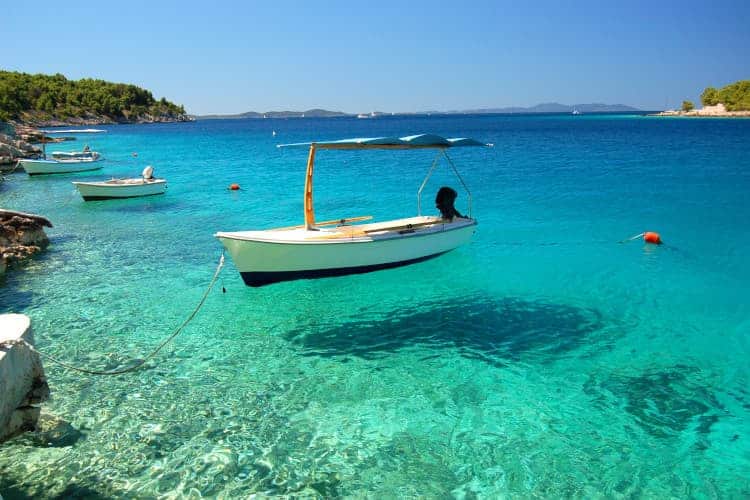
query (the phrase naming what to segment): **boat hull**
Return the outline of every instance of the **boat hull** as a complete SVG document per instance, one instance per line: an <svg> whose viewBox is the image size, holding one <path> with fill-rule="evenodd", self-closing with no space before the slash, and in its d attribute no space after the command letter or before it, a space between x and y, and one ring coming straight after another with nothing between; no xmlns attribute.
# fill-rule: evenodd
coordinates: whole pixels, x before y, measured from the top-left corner
<svg viewBox="0 0 750 500"><path fill-rule="evenodd" d="M102 168L102 164L97 161L86 160L84 161L66 161L44 160L19 160L19 163L30 176L70 173L97 170Z"/></svg>
<svg viewBox="0 0 750 500"><path fill-rule="evenodd" d="M259 287L285 281L291 281L303 279L315 279L331 277L336 277L354 274L362 274L382 270L405 266L425 261L439 256L446 252L442 252L408 260L370 265L320 269L316 269L296 271L276 271L266 272L260 271L240 272L241 277L246 285L252 287Z"/></svg>
<svg viewBox="0 0 750 500"><path fill-rule="evenodd" d="M256 287L284 281L330 277L364 273L418 263L441 255L469 241L475 231L476 223L471 219L452 223L438 224L429 228L388 232L382 236L341 238L335 240L275 241L251 239L240 233L220 233L216 235L230 254L246 285ZM254 233L266 233L271 236L272 231Z"/></svg>
<svg viewBox="0 0 750 500"><path fill-rule="evenodd" d="M104 182L73 182L79 192L85 201L95 201L113 199L121 199L159 195L165 193L167 186L166 181L161 180L136 184L115 184Z"/></svg>

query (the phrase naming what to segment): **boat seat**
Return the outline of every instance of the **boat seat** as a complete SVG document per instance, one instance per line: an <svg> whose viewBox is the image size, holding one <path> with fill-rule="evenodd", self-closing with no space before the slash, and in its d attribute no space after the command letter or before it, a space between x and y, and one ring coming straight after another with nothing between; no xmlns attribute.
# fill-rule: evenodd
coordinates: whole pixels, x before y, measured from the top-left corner
<svg viewBox="0 0 750 500"><path fill-rule="evenodd" d="M366 232L356 226L338 226L335 232L327 232L318 236L311 237L306 239L341 239L367 236Z"/></svg>

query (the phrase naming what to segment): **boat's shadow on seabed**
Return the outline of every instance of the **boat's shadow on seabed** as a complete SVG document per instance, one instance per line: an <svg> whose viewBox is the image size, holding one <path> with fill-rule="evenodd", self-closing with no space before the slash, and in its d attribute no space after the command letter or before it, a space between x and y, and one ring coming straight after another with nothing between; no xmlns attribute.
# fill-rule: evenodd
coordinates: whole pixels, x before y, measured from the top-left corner
<svg viewBox="0 0 750 500"><path fill-rule="evenodd" d="M551 360L579 347L594 333L603 329L605 325L599 311L559 304L515 298L493 299L484 297L434 302L414 307L398 308L378 318L347 321L338 324L306 325L286 333L285 338L302 349L303 355L332 357L341 356L355 356L365 359L376 359L405 348L422 347L433 349L443 348L456 349L461 355L501 366L518 359L524 354L538 354L542 360Z"/></svg>

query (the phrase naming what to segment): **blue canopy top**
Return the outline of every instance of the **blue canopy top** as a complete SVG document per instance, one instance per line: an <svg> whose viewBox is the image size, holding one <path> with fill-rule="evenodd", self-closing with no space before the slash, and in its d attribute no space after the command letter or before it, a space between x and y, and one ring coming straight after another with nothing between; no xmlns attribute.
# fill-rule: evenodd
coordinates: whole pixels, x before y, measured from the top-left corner
<svg viewBox="0 0 750 500"><path fill-rule="evenodd" d="M327 149L375 149L379 148L388 149L407 149L440 148L475 146L492 146L492 144L483 143L469 138L446 138L432 134L420 134L400 138L394 137L356 138L333 141L309 142L277 145L277 147L308 147L314 144L316 148Z"/></svg>

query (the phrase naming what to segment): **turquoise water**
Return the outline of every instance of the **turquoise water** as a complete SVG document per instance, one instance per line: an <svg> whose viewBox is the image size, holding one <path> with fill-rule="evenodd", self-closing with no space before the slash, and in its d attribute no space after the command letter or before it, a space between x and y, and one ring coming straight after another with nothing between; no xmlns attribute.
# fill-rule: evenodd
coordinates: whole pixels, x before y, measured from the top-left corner
<svg viewBox="0 0 750 500"><path fill-rule="evenodd" d="M412 266L358 276L284 283L258 289L245 288L230 260L199 315L147 369L119 377L88 377L44 363L54 397L43 407L72 424L66 433L21 436L0 446L0 491L6 498L63 496L222 497L273 495L375 497L750 497L750 270L743 252L750 244L750 120L698 120L596 115L548 115L215 121L119 127L60 146L71 150L86 141L108 159L100 172L36 178L15 172L0 189L1 206L43 214L54 222L49 251L0 282L0 311L30 315L39 349L82 366L103 369L119 368L148 353L190 313L210 281L222 248L212 233L301 223L306 150L277 150L275 143L426 132L471 137L496 144L492 149L467 148L450 153L471 189L478 230L472 243L434 260ZM319 220L372 214L378 220L415 214L417 189L433 158L432 152L319 152L316 163L316 214ZM165 197L84 203L69 181L137 175L147 163L170 182ZM460 186L443 166L426 190L423 207L429 208L439 185ZM660 247L618 241L646 230L659 231L667 244ZM465 211L466 195L459 190L458 210ZM236 181L243 190L225 189Z"/></svg>

